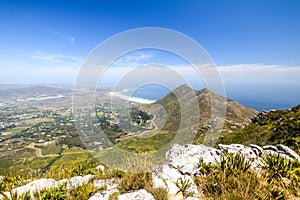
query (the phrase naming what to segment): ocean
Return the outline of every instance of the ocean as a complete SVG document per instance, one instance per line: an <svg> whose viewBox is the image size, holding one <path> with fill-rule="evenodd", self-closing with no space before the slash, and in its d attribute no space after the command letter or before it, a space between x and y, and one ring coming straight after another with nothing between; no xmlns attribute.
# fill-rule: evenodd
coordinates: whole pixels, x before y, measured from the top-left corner
<svg viewBox="0 0 300 200"><path fill-rule="evenodd" d="M135 90L131 90L123 92L121 92L122 94L126 96L131 96L129 97L139 99L143 100L147 100L153 102L163 97L171 91L171 90L165 87L156 84L153 84L149 85L143 86Z"/></svg>
<svg viewBox="0 0 300 200"><path fill-rule="evenodd" d="M244 90L246 89L241 90L236 88L227 88L226 97L239 103L249 108L253 108L259 111L266 110L276 109L277 110L286 109L290 108L299 104L299 93L296 89L291 91L285 90L281 90L280 91L278 87L277 90L259 91L253 88L252 90ZM123 92L121 92L121 96L129 98L130 97L132 101L135 101L143 103L151 103L163 97L170 92L174 88L169 89L160 85L154 84L149 84L151 85L146 85L139 88L135 90L131 90Z"/></svg>

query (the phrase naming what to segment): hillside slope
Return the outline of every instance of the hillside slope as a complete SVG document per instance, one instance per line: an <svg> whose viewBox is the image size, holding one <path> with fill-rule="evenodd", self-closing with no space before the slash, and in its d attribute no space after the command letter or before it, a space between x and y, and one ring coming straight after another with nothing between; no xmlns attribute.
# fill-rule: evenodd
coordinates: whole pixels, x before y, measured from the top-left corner
<svg viewBox="0 0 300 200"><path fill-rule="evenodd" d="M208 89L197 90L193 90L186 85L182 85L166 95L166 96L151 104L145 107L147 109L153 108L154 105L161 105L149 111L157 116L155 123L164 130L169 131L177 131L182 120L190 122L185 125L188 127L187 133L192 131L195 134L194 143L202 143L207 130L215 126L222 125L217 129L221 129L226 132L242 128L250 122L252 117L259 113L256 110L247 108L238 103L227 98L219 95ZM177 98L178 94L187 95L192 93L197 98L196 103L198 103L199 112L189 110L196 108L193 104L196 102L187 98L190 96L183 97L184 101L183 106L187 108L182 108ZM165 116L165 120L160 120L160 115ZM224 118L225 116L224 126L221 122ZM196 112L197 116L192 115ZM165 115L161 114L165 111ZM187 119L183 119L183 117L187 117ZM163 125L159 123L165 122Z"/></svg>
<svg viewBox="0 0 300 200"><path fill-rule="evenodd" d="M284 110L273 110L268 112L264 111L258 114L256 117L252 118L252 122L248 126L241 130L237 130L231 133L229 132L223 133L218 142L219 143L229 144L232 143L240 143L248 145L252 143L255 144L262 145L283 144L288 146L293 149L299 153L300 151L299 144L300 146L300 104L290 109Z"/></svg>

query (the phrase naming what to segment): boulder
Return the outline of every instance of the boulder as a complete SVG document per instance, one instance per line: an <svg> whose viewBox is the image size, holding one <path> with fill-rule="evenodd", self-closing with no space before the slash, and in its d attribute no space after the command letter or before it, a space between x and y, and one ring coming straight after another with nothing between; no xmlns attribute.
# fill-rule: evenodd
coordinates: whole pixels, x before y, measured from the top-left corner
<svg viewBox="0 0 300 200"><path fill-rule="evenodd" d="M187 144L183 146L181 146L177 144L175 144L167 151L166 156L167 161L169 162L171 166L180 171L181 174L192 175L194 175L198 173L198 166L200 159L202 159L207 163L215 163L220 157L220 150L202 145L197 145Z"/></svg>
<svg viewBox="0 0 300 200"><path fill-rule="evenodd" d="M256 152L250 147L247 147L243 145L239 144L235 144L227 145L219 144L218 147L218 149L223 150L227 150L229 154L230 153L236 154L237 153L238 153L242 155L247 159L256 159L258 157Z"/></svg>
<svg viewBox="0 0 300 200"><path fill-rule="evenodd" d="M288 147L284 145L279 144L281 145L278 145L276 146L278 150L281 154L285 154L286 155L292 159L298 160L300 163L300 156L298 154Z"/></svg>
<svg viewBox="0 0 300 200"><path fill-rule="evenodd" d="M263 148L259 146L254 144L250 144L250 146L254 152L257 156L261 156L263 153Z"/></svg>
<svg viewBox="0 0 300 200"><path fill-rule="evenodd" d="M28 192L30 192L32 195L35 192L40 192L38 191L44 190L50 188L54 188L59 185L55 184L57 183L56 180L49 178L48 179L44 178L42 179L35 180L23 186L21 186L17 188L13 189L13 193L17 193L18 195L22 195Z"/></svg>
<svg viewBox="0 0 300 200"><path fill-rule="evenodd" d="M139 190L135 192L123 194L118 196L118 200L155 200L152 194L148 193L145 189L140 189L142 190Z"/></svg>
<svg viewBox="0 0 300 200"><path fill-rule="evenodd" d="M120 182L116 179L109 179L107 180L97 179L92 183L94 183L94 187L98 189L102 189L102 191L99 191L93 195L93 196L88 199L90 200L108 200L110 195L116 192L118 192L118 182Z"/></svg>
<svg viewBox="0 0 300 200"><path fill-rule="evenodd" d="M67 182L66 188L69 190L71 190L78 187L84 185L82 184L86 184L95 176L88 174L90 175L82 176L84 177L80 176L77 176L70 178Z"/></svg>
<svg viewBox="0 0 300 200"><path fill-rule="evenodd" d="M32 181L25 185L16 188L12 190L12 193L16 193L19 197L20 196L24 195L29 192L32 196L36 193L40 193L42 191L46 189L53 189L58 187L64 184L67 184L67 189L71 190L72 189L87 183L95 176L93 175L87 175L83 177L81 176L77 176L70 179L64 179L57 181L54 179L48 178L44 178ZM5 191L5 195L10 197L10 193Z"/></svg>
<svg viewBox="0 0 300 200"><path fill-rule="evenodd" d="M34 193L38 193L43 190L58 187L60 186L57 182L56 180L49 178L44 178L36 180L35 180L27 184L16 188L12 190L12 194L16 194L19 196L25 195L25 194L29 192L32 196ZM9 197L10 197L10 193L9 192L5 192L4 194Z"/></svg>
<svg viewBox="0 0 300 200"><path fill-rule="evenodd" d="M95 169L103 172L105 170L105 166L101 165L98 165Z"/></svg>

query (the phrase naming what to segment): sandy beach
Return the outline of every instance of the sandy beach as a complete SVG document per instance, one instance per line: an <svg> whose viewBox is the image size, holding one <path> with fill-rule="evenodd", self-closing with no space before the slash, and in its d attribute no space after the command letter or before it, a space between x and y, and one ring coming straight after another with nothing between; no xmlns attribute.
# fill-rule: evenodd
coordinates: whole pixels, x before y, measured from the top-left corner
<svg viewBox="0 0 300 200"><path fill-rule="evenodd" d="M150 104L156 101L153 100L145 99L142 98L132 97L122 94L122 92L109 92L110 97L111 96L118 97L124 100L138 103L145 104Z"/></svg>

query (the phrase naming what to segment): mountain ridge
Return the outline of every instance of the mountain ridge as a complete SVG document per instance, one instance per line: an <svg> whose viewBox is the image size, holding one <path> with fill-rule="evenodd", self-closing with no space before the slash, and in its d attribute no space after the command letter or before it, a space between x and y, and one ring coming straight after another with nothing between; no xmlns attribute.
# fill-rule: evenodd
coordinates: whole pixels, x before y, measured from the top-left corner
<svg viewBox="0 0 300 200"><path fill-rule="evenodd" d="M189 123L188 126L192 127L194 133L196 133L194 143L202 143L206 132L211 128L217 127L217 131L231 131L245 127L258 112L254 109L245 107L237 102L221 96L215 93L211 90L207 88L200 90L194 90L186 85L181 85L170 92L160 99L151 104L142 106L141 108L157 116L155 123L162 127L162 130L171 130L173 131L178 130L182 115L183 116L188 117L187 121L190 120L194 122L193 124ZM199 106L198 116L189 116L189 107L194 108L196 102ZM179 93L185 101L183 106L188 107L187 110L181 109L180 106L182 106L177 98ZM162 112L166 112L167 118L164 125L160 125L160 121L164 121L159 116ZM152 106L157 105L161 105L151 110ZM190 101L189 97L195 97L196 99ZM193 118L198 117L198 122ZM220 123L224 120L224 126ZM183 96L187 94L191 96ZM195 111L191 113L197 113Z"/></svg>

